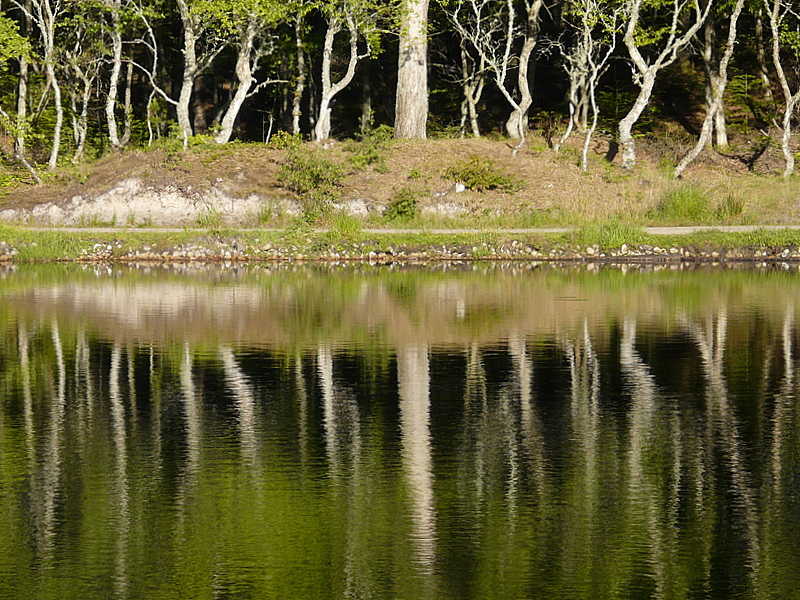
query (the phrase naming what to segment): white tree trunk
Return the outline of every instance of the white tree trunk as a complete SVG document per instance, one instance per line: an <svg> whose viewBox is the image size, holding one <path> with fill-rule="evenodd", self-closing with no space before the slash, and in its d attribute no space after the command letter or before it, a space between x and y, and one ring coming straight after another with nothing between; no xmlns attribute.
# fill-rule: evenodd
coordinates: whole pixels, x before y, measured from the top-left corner
<svg viewBox="0 0 800 600"><path fill-rule="evenodd" d="M15 158L30 172L36 183L41 183L42 181L35 169L27 159L25 155L25 135L27 127L27 109L28 79L29 65L26 57L22 55L19 59L19 69L18 88L14 151Z"/></svg>
<svg viewBox="0 0 800 600"><path fill-rule="evenodd" d="M721 113L724 122L724 113L722 109L722 100L727 82L727 69L733 53L737 34L737 23L744 6L744 0L738 0L730 17L729 31L724 53L719 63L716 78L712 79L714 86L712 92L712 96L702 128L700 138L694 148L684 157L675 169L675 177L679 177L683 171L699 154L711 139L715 123ZM720 138L717 129L718 143Z"/></svg>
<svg viewBox="0 0 800 600"><path fill-rule="evenodd" d="M120 138L120 142L123 147L129 143L131 137L132 125L132 94L133 72L133 63L128 61L127 66L126 81L126 85L123 108L124 112L124 128L122 137Z"/></svg>
<svg viewBox="0 0 800 600"><path fill-rule="evenodd" d="M530 34L526 36L520 55L517 86L520 94L520 98L506 124L506 129L509 137L524 142L528 127L528 112L532 102L529 78L529 66L532 53L537 41L535 34ZM542 1L536 2L541 7ZM538 23L538 9L536 19Z"/></svg>
<svg viewBox="0 0 800 600"><path fill-rule="evenodd" d="M473 138L481 138L478 118L477 105L480 100L485 83L485 60L482 55L477 66L469 55L462 42L461 54L462 80L464 100L462 104L462 117L461 130L463 136L465 129L466 121L469 120Z"/></svg>
<svg viewBox="0 0 800 600"><path fill-rule="evenodd" d="M331 64L333 52L333 44L335 36L341 29L339 18L335 16L331 18L327 28L323 51L322 80L322 92L318 114L318 118L315 127L315 141L323 141L329 138L331 128L330 109L332 99L351 82L354 76L357 63L359 59L357 44L358 40L358 33L355 23L350 15L346 15L345 19L350 37L350 55L346 74L337 82L332 84L331 75Z"/></svg>
<svg viewBox="0 0 800 600"><path fill-rule="evenodd" d="M301 133L300 124L302 98L305 90L306 78L306 67L305 52L303 47L302 28L302 18L299 16L295 16L295 36L297 68L297 78L292 103L292 133L296 135Z"/></svg>
<svg viewBox="0 0 800 600"><path fill-rule="evenodd" d="M627 22L624 37L624 41L630 56L640 92L631 110L618 124L619 142L623 149L623 168L630 169L634 167L636 162L634 139L632 135L632 127L638 120L650 100L657 75L660 70L671 64L677 59L679 51L689 44L705 21L713 4L713 0L708 0L702 10L695 4L696 11L693 21L681 32L679 28L684 22L680 17L680 8L677 2L674 6L670 28L666 33L666 41L658 54L648 62L643 56L637 44L636 35L639 25L642 0L632 0L626 9Z"/></svg>
<svg viewBox="0 0 800 600"><path fill-rule="evenodd" d="M177 119L183 138L184 150L188 145L188 140L193 134L192 122L190 112L190 105L195 79L198 73L196 46L198 38L193 20L188 7L186 0L176 0L180 12L183 28L183 42L184 65L179 97L176 107Z"/></svg>
<svg viewBox="0 0 800 600"><path fill-rule="evenodd" d="M237 59L235 70L238 86L235 94L221 122L221 129L215 139L217 144L226 144L230 139L235 121L242 106L254 81L251 60L256 31L256 21L251 18L248 23L242 37Z"/></svg>
<svg viewBox="0 0 800 600"><path fill-rule="evenodd" d="M780 11L783 5L782 0L773 0L773 8L769 15L772 38L772 59L783 94L785 103L783 116L781 146L785 162L783 177L787 178L793 173L795 162L791 149L791 122L794 111L800 96L800 87L793 95L781 61L781 50L780 29L782 18Z"/></svg>
<svg viewBox="0 0 800 600"><path fill-rule="evenodd" d="M119 138L116 117L115 113L118 95L118 86L122 65L122 37L119 28L119 16L120 4L119 0L111 0L108 5L112 11L112 30L111 34L112 48L111 70L108 95L106 99L105 108L105 113L108 129L109 141L113 149L120 149L122 145Z"/></svg>
<svg viewBox="0 0 800 600"><path fill-rule="evenodd" d="M642 74L640 92L633 106L626 116L618 124L619 142L623 149L622 158L622 164L623 168L630 169L634 167L636 162L635 144L632 132L632 127L638 120L651 98L656 78L656 71L650 69Z"/></svg>
<svg viewBox="0 0 800 600"><path fill-rule="evenodd" d="M52 146L48 164L48 169L53 170L56 168L60 151L61 138L64 116L61 88L56 76L54 64L54 57L51 55L46 61L46 78L53 91L54 100L54 104L56 111L56 121L54 126Z"/></svg>
<svg viewBox="0 0 800 600"><path fill-rule="evenodd" d="M88 76L84 73L80 71L79 75L82 84L82 88L80 96L80 111L78 108L78 94L76 89L73 93L71 98L72 110L73 136L76 146L72 161L73 165L79 163L83 158L88 128L88 109L91 97L92 89L94 78Z"/></svg>
<svg viewBox="0 0 800 600"><path fill-rule="evenodd" d="M425 139L428 109L427 64L427 26L428 0L406 0L403 4L404 16L400 34L398 65L398 78L396 96L395 137L399 139Z"/></svg>

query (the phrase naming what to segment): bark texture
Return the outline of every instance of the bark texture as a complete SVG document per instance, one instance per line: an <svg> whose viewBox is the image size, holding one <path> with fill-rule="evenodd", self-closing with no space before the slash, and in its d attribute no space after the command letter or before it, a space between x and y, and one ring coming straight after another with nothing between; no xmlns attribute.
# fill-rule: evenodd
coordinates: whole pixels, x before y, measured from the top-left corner
<svg viewBox="0 0 800 600"><path fill-rule="evenodd" d="M395 137L399 139L425 139L428 109L427 62L427 26L428 0L408 0L404 3L405 17L400 34L397 89L396 96Z"/></svg>

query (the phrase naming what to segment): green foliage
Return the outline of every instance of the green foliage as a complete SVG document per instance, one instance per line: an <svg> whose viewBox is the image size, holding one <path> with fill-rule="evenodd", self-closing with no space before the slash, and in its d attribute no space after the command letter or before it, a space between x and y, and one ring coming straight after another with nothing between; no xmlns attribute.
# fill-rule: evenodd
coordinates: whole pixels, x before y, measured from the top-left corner
<svg viewBox="0 0 800 600"><path fill-rule="evenodd" d="M347 214L336 214L333 218L331 223L334 235L338 236L339 240L350 241L357 239L361 233L363 226L363 222L357 217Z"/></svg>
<svg viewBox="0 0 800 600"><path fill-rule="evenodd" d="M0 70L5 70L8 66L8 62L21 56L30 56L30 42L19 34L19 24L15 21L6 17L0 16Z"/></svg>
<svg viewBox="0 0 800 600"><path fill-rule="evenodd" d="M622 222L618 219L614 218L603 222L595 223L584 226L577 232L576 241L582 244L596 244L605 250L608 250L620 248L623 244L636 244L641 243L646 240L646 235L641 229Z"/></svg>
<svg viewBox="0 0 800 600"><path fill-rule="evenodd" d="M371 165L378 173L384 173L388 172L388 166L386 165L384 152L393 139L393 128L389 127L385 125L381 125L363 135L360 140L349 140L345 145L345 149L351 153L350 162L358 171Z"/></svg>
<svg viewBox="0 0 800 600"><path fill-rule="evenodd" d="M753 75L744 73L738 74L731 79L726 88L728 94L732 99L732 105L746 108L756 120L763 122L768 122L770 117L771 108L766 100L765 94L766 89L760 77ZM735 111L731 111L733 118L735 118Z"/></svg>
<svg viewBox="0 0 800 600"><path fill-rule="evenodd" d="M415 218L417 214L418 206L417 194L407 188L402 188L395 196L387 207L384 215L388 221L406 221Z"/></svg>
<svg viewBox="0 0 800 600"><path fill-rule="evenodd" d="M215 141L214 136L210 135L202 134L192 135L188 140L188 146L192 148L196 148L200 147L207 148L214 147L217 145Z"/></svg>
<svg viewBox="0 0 800 600"><path fill-rule="evenodd" d="M291 149L286 154L286 160L277 173L277 178L279 185L298 194L304 202L305 218L311 221L316 220L329 203L338 198L338 189L343 183L346 173L345 167L336 162L323 150L318 148L312 150L308 145Z"/></svg>
<svg viewBox="0 0 800 600"><path fill-rule="evenodd" d="M659 204L653 216L662 218L672 222L683 224L689 224L709 222L716 216L711 207L709 199L705 193L697 187L692 185L683 185L667 193Z"/></svg>
<svg viewBox="0 0 800 600"><path fill-rule="evenodd" d="M279 150L284 149L296 148L303 144L303 137L299 134L294 134L284 131L279 131L272 135L267 146L270 148Z"/></svg>
<svg viewBox="0 0 800 600"><path fill-rule="evenodd" d="M207 210L197 218L197 225L202 228L211 229L217 229L222 225L223 221L222 215L217 210Z"/></svg>
<svg viewBox="0 0 800 600"><path fill-rule="evenodd" d="M460 182L469 189L475 191L481 191L499 189L509 193L520 190L523 186L523 182L519 179L500 172L496 169L493 162L489 159L473 155L469 160L460 162L445 170L444 176L456 182Z"/></svg>
<svg viewBox="0 0 800 600"><path fill-rule="evenodd" d="M743 199L729 192L725 197L717 210L718 215L722 220L735 219L744 215L745 207L746 203Z"/></svg>

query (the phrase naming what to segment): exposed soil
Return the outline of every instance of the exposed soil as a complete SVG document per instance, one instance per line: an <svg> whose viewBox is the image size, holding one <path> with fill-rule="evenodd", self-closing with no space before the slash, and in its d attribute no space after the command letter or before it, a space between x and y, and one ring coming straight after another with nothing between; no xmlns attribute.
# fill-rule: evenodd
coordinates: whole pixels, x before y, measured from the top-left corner
<svg viewBox="0 0 800 600"><path fill-rule="evenodd" d="M298 151L323 153L325 159L344 165L348 174L336 192L340 210L364 217L372 216L372 225L381 224L380 215L402 192L417 198L419 213L433 223L446 225L449 219L498 225L537 226L575 224L615 217L646 223L666 194L682 186L695 186L714 207L735 197L745 208L729 222L758 223L794 223L800 221L800 185L757 172L773 172L781 166L773 147L763 152L746 139L725 154L707 152L685 172L683 181L672 180L669 166L686 150L686 140L668 135L639 142L639 166L632 172L622 171L609 138L597 136L590 150L590 169L583 174L578 166L580 140L578 135L558 153L554 153L543 139L533 136L518 153L507 140L469 139L388 142L378 147L378 161L360 168L352 166L358 145L334 142L325 145L307 144ZM220 224L284 226L307 206L308 199L281 187L276 174L287 159L287 152L262 145L224 145L199 146L185 152L135 151L110 155L96 162L64 170L41 185L21 184L7 192L0 202L0 219L35 224L191 225ZM445 173L448 169L475 156L490 160L496 173L519 180L517 191L465 189Z"/></svg>

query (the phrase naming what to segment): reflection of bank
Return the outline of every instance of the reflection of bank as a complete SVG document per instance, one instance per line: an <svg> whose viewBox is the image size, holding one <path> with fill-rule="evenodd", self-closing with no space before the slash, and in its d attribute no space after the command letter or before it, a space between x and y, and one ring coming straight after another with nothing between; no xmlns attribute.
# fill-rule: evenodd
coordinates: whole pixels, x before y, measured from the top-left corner
<svg viewBox="0 0 800 600"><path fill-rule="evenodd" d="M422 574L433 574L436 560L436 533L431 452L429 377L429 362L427 344L422 343L414 345L406 345L397 349L397 371L400 406L400 421L403 469L411 493L411 515L413 520L412 539L415 560Z"/></svg>

